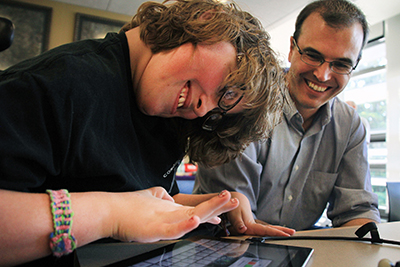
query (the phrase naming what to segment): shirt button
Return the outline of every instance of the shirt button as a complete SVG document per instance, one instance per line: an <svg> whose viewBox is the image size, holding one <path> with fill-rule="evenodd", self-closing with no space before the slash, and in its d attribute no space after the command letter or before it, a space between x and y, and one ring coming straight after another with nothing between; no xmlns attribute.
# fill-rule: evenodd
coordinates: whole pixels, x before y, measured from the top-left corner
<svg viewBox="0 0 400 267"><path fill-rule="evenodd" d="M296 172L299 168L299 166L297 164L294 169Z"/></svg>
<svg viewBox="0 0 400 267"><path fill-rule="evenodd" d="M292 195L289 195L287 199L289 200L287 201L292 201L293 197Z"/></svg>

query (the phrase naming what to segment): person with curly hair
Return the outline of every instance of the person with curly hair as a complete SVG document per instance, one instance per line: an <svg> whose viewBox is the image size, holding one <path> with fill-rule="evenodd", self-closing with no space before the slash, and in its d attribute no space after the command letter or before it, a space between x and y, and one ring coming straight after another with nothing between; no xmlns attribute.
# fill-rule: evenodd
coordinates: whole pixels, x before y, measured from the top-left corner
<svg viewBox="0 0 400 267"><path fill-rule="evenodd" d="M228 162L238 156L250 142L265 137L280 120L283 102L282 89L284 81L276 56L270 47L269 36L256 18L243 11L234 3L223 4L213 0L179 0L165 3L145 2L138 10L137 15L117 33L110 33L103 39L79 41L58 47L4 70L0 75L0 211L0 265L13 265L39 259L42 263L55 261L51 254L60 257L72 252L75 248L99 239L110 237L118 240L148 242L179 238L205 223L218 224L222 220L217 216L236 209L246 218L248 233L264 235L292 235L294 230L283 227L266 227L253 221L248 200L242 194L222 190L219 194L196 195L180 194L175 178L175 172L185 154L194 161L213 166Z"/></svg>

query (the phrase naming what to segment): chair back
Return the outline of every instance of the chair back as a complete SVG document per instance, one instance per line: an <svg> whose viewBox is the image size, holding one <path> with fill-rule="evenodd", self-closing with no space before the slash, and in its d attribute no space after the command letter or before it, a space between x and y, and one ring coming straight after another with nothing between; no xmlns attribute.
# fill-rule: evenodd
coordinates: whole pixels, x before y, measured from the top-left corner
<svg viewBox="0 0 400 267"><path fill-rule="evenodd" d="M396 221L400 221L400 182L387 182L387 187L389 206L389 216L388 221L391 222Z"/></svg>

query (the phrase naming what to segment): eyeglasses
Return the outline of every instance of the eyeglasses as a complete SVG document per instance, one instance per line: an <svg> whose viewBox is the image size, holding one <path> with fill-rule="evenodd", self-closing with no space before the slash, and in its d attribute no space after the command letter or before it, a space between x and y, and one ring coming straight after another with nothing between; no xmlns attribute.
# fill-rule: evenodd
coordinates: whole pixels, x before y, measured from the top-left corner
<svg viewBox="0 0 400 267"><path fill-rule="evenodd" d="M223 117L228 111L232 109L240 102L244 95L244 89L242 88L233 87L233 88L226 90L219 100L218 103L218 108L213 109L207 114L202 126L203 129L207 131L214 131Z"/></svg>
<svg viewBox="0 0 400 267"><path fill-rule="evenodd" d="M300 55L300 59L305 63L311 66L318 67L322 65L324 62L329 63L329 66L332 72L343 75L347 75L352 73L352 72L357 66L359 62L359 58L356 64L353 68L353 66L350 62L340 61L339 60L333 61L326 61L321 54L308 51L302 51L297 44L295 39L293 39L293 43L294 43Z"/></svg>

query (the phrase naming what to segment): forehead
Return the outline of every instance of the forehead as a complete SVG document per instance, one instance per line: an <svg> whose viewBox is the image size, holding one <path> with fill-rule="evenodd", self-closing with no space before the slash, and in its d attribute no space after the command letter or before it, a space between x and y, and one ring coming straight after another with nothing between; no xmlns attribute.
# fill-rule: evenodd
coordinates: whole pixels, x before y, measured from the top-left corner
<svg viewBox="0 0 400 267"><path fill-rule="evenodd" d="M363 39L363 30L361 24L357 22L350 26L341 26L337 28L333 28L326 23L319 13L311 13L305 20L302 26L300 35L297 41L301 44L302 49L309 47L318 51L327 57L332 58L351 58L353 61L357 59L362 47Z"/></svg>

